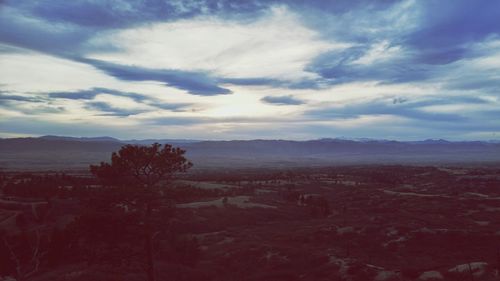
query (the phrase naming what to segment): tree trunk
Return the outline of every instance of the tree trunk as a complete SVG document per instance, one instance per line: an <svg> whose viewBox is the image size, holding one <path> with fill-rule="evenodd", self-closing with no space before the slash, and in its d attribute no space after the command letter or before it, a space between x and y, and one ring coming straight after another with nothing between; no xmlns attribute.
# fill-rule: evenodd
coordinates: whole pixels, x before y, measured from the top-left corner
<svg viewBox="0 0 500 281"><path fill-rule="evenodd" d="M151 206L148 202L148 204L146 204L146 216L145 221L146 233L145 242L146 260L147 280L150 281L155 281L155 275L154 262L153 255L152 234L150 220L152 209L151 211Z"/></svg>
<svg viewBox="0 0 500 281"><path fill-rule="evenodd" d="M154 263L153 258L152 240L151 233L148 228L148 230L146 234L146 238L145 245L147 264L147 280L150 281L155 281Z"/></svg>

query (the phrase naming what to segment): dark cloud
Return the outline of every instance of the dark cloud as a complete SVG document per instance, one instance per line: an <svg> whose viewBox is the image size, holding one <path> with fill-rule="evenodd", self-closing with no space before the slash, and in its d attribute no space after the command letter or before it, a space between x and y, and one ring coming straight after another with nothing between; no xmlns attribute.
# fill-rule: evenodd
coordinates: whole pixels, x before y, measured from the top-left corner
<svg viewBox="0 0 500 281"><path fill-rule="evenodd" d="M150 20L156 15L147 13L140 14L141 10L138 4L145 4L144 2L134 1L128 1L129 5L124 1L59 1L41 1L32 5L27 7L37 16L54 21L69 23L81 26L100 27L112 28L126 25L127 23L136 22L141 20ZM129 6L134 6L133 8Z"/></svg>
<svg viewBox="0 0 500 281"><path fill-rule="evenodd" d="M423 100L412 101L408 99L401 99L395 98L401 103L405 103L404 107L405 106L416 108L421 107L440 105L466 104L489 104L490 102L484 99L479 97L465 96L443 97L436 96L434 97L428 97Z"/></svg>
<svg viewBox="0 0 500 281"><path fill-rule="evenodd" d="M484 1L480 2L473 0L444 0L442 1L426 1L421 3L423 11L420 23L419 29L404 38L405 43L420 50L419 58L422 62L432 64L446 64L460 59L467 54L467 49L469 44L481 41L491 35L500 35L500 1Z"/></svg>
<svg viewBox="0 0 500 281"><path fill-rule="evenodd" d="M278 80L266 78L219 78L218 81L223 84L230 84L237 85L250 86L271 85L281 85L285 82Z"/></svg>
<svg viewBox="0 0 500 281"><path fill-rule="evenodd" d="M13 100L0 100L0 108L2 107L22 113L26 115L54 114L59 113L65 112L67 110L61 106L52 106L49 104L42 104L37 101L28 107L23 106L27 104L25 100L23 103L12 103ZM33 101L26 101L30 103ZM17 101L19 100L14 100Z"/></svg>
<svg viewBox="0 0 500 281"><path fill-rule="evenodd" d="M16 95L5 94L5 92L0 91L0 103L11 102L11 101L18 102L32 102L36 103L43 102L44 100L37 97L32 97Z"/></svg>
<svg viewBox="0 0 500 281"><path fill-rule="evenodd" d="M177 112L185 112L189 110L188 107L190 107L194 104L186 103L167 103L158 102L154 103L148 103L149 105L160 109Z"/></svg>
<svg viewBox="0 0 500 281"><path fill-rule="evenodd" d="M288 95L290 96L267 96L262 98L261 101L265 102L266 103L278 105L300 105L305 103L305 101L299 99L293 98L295 97Z"/></svg>
<svg viewBox="0 0 500 281"><path fill-rule="evenodd" d="M62 99L83 100L91 100L95 98L98 94L102 94L103 92L95 89L98 89L96 88L92 88L94 89L87 90L68 92L52 92L47 95L51 98Z"/></svg>
<svg viewBox="0 0 500 281"><path fill-rule="evenodd" d="M316 89L320 88L320 80L307 79L303 79L296 81L290 81L274 79L266 78L218 78L217 81L222 84L227 84L247 86L267 86L279 88L298 89Z"/></svg>
<svg viewBox="0 0 500 281"><path fill-rule="evenodd" d="M295 0L293 1L279 1L284 4L287 4L298 9L311 8L317 10L326 12L334 14L341 14L350 12L353 10L358 9L381 10L386 9L397 3L402 1L400 0L354 0L338 0L334 1L314 0Z"/></svg>
<svg viewBox="0 0 500 281"><path fill-rule="evenodd" d="M142 113L146 112L144 110L128 109L118 108L108 103L102 102L87 102L86 105L87 108L97 110L103 112L103 114L99 114L99 115L104 116L114 116L125 117Z"/></svg>
<svg viewBox="0 0 500 281"><path fill-rule="evenodd" d="M58 26L45 19L41 19L31 16L28 11L15 9L4 7L0 12L0 43L2 43L60 56L68 55L83 52L86 46L85 42L97 32L78 26L74 26L62 25Z"/></svg>
<svg viewBox="0 0 500 281"><path fill-rule="evenodd" d="M124 92L116 90L105 88L98 87L86 90L64 92L52 92L47 94L51 98L62 99L85 100L93 100L97 95L101 94L105 94L122 97L130 98L138 103L144 104L161 109L173 111L184 111L184 108L191 106L193 104L185 103L166 103L159 100L155 98L149 97L145 95L140 94L131 92ZM99 106L102 108L111 109L104 106L106 105L99 105L92 108L99 108Z"/></svg>
<svg viewBox="0 0 500 281"><path fill-rule="evenodd" d="M193 72L164 69L152 69L133 66L116 64L93 59L79 58L78 60L91 65L98 69L103 71L112 76L122 80L131 81L156 81L164 83L169 86L188 91L189 93L194 95L209 96L216 95L231 94L230 90L218 86L216 80L205 73L201 72Z"/></svg>
<svg viewBox="0 0 500 281"><path fill-rule="evenodd" d="M54 114L58 113L62 113L66 111L66 108L61 106L52 106L44 105L40 105L38 106L32 107L28 109L24 109L18 108L16 109L28 115L36 115L48 113Z"/></svg>
<svg viewBox="0 0 500 281"><path fill-rule="evenodd" d="M4 107L10 109L14 109L19 112L23 113L27 115L34 115L48 113L60 113L65 111L65 107L57 107L50 105L49 101L46 99L34 96L27 96L7 94L7 91L0 91L0 107ZM31 105L27 108L26 105Z"/></svg>
<svg viewBox="0 0 500 281"><path fill-rule="evenodd" d="M358 64L354 62L363 56L370 48L363 49L359 47L356 47L341 51L335 51L322 54L313 60L306 68L307 71L319 74L323 78L325 79L324 83L331 84L338 84L347 83L355 81L378 81L382 83L399 83L427 80L436 70L427 65L419 64L410 57L406 57L370 64Z"/></svg>
<svg viewBox="0 0 500 281"><path fill-rule="evenodd" d="M184 0L180 1L160 0L147 0L139 1L117 0L88 1L82 0L69 1L61 0L31 1L13 1L7 1L7 5L18 8L30 13L35 16L52 22L56 22L101 29L120 28L141 24L159 21L170 21L202 15L222 14L235 16L245 14L255 14L265 9L272 2L228 0Z"/></svg>
<svg viewBox="0 0 500 281"><path fill-rule="evenodd" d="M464 47L460 46L450 46L446 48L440 48L442 49L436 48L437 49L432 48L425 50L421 48L415 58L417 63L421 63L431 65L444 65L449 64L461 59L467 55L468 49Z"/></svg>
<svg viewBox="0 0 500 281"><path fill-rule="evenodd" d="M137 102L142 102L148 99L145 95L129 92L123 92L111 89L99 87L95 87L87 90L74 91L66 92L52 92L47 94L51 98L58 98L80 100L89 100L94 99L96 95L102 94L106 94L123 97L127 97L132 99Z"/></svg>

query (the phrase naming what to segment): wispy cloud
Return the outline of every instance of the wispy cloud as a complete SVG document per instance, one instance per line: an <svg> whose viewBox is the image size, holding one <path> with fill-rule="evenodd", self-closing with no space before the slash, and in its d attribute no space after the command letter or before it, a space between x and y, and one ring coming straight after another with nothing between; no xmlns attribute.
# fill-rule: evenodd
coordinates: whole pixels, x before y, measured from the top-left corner
<svg viewBox="0 0 500 281"><path fill-rule="evenodd" d="M295 98L292 96L266 96L261 99L261 101L272 104L281 105L300 105L305 103L305 101Z"/></svg>
<svg viewBox="0 0 500 281"><path fill-rule="evenodd" d="M296 80L315 77L315 75L303 70L309 61L324 51L344 46L337 42L331 42L320 37L320 33L305 26L300 22L298 15L285 6L273 6L256 18L252 18L247 21L239 19L208 17L199 17L173 22L153 23L147 26L133 27L116 32L99 34L94 40L94 44L114 45L119 51L113 52L91 52L89 57L103 61L122 62L148 69L173 69L191 72L195 69L210 73L212 77L232 79L236 82L263 82L263 79ZM154 42L148 39L155 38Z"/></svg>
<svg viewBox="0 0 500 281"><path fill-rule="evenodd" d="M409 101L405 99L398 98L386 99L388 98L367 100L341 105L332 106L320 109L311 110L306 112L306 116L312 117L316 119L355 119L361 116L380 115L390 115L410 119L418 120L424 122L446 122L451 123L467 121L469 118L466 114L439 112L428 110L427 107L460 104L488 104L488 102L479 98L471 97L457 97L452 100L448 100L440 98L428 98L423 100Z"/></svg>

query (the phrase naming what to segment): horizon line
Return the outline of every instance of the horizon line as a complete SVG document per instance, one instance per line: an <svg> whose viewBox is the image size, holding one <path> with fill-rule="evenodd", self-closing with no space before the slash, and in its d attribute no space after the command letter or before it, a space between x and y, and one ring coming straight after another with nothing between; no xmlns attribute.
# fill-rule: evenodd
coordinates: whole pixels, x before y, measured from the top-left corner
<svg viewBox="0 0 500 281"><path fill-rule="evenodd" d="M153 138L155 137L147 138L121 138L110 136L89 136L55 135L34 135L26 136L0 137L1 140L16 139L27 139L60 138L66 138L78 140L101 139L110 139L122 142L133 141L165 141L163 140L176 141L201 142L210 141L224 141L228 142L235 141L287 141L302 142L313 141L330 140L345 141L364 142L374 141L397 142L416 142L435 141L455 143L458 142L500 142L500 139L485 139L463 140L465 139L457 140L453 140L442 138L409 139L407 140L400 139L382 138L358 137L325 137L310 139L285 139L281 138L277 139L268 138L228 139L207 139L185 138Z"/></svg>

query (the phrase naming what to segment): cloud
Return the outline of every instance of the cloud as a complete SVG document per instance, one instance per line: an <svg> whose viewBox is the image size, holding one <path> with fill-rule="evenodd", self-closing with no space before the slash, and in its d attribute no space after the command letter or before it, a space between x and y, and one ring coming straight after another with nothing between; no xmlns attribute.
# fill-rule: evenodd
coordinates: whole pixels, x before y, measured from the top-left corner
<svg viewBox="0 0 500 281"><path fill-rule="evenodd" d="M27 11L9 6L4 4L0 9L0 43L2 43L61 56L76 53L82 51L86 41L96 32L74 25L60 24L40 18L31 16Z"/></svg>
<svg viewBox="0 0 500 281"><path fill-rule="evenodd" d="M43 99L42 99L35 97L25 96L19 95L15 95L3 94L6 92L0 91L0 104L3 103L12 101L19 102L34 102L36 103L43 102Z"/></svg>
<svg viewBox="0 0 500 281"><path fill-rule="evenodd" d="M391 99L387 98L376 99L354 102L347 104L327 107L325 108L310 110L305 112L305 116L312 117L316 119L355 119L361 116L378 115L389 115L428 122L448 122L446 123L462 122L470 119L465 112L461 114L436 111L436 108L431 108L437 106L463 104L476 104L481 105L488 104L488 101L479 98L469 97L457 97L453 99L445 99L428 97L422 100L410 101L396 97Z"/></svg>
<svg viewBox="0 0 500 281"><path fill-rule="evenodd" d="M305 103L305 101L298 99L297 99L292 96L266 96L261 99L261 101L271 104L280 105L300 105Z"/></svg>
<svg viewBox="0 0 500 281"><path fill-rule="evenodd" d="M30 12L34 15L50 21L71 24L96 28L121 28L133 25L142 24L159 21L170 21L202 15L225 14L239 15L246 14L253 14L269 6L259 1L215 0L171 0L167 1L161 0L130 1L124 0L81 1L81 0L68 2L63 0L53 0L49 1L35 1L23 3L15 3L20 1L10 1L9 4Z"/></svg>
<svg viewBox="0 0 500 281"><path fill-rule="evenodd" d="M0 100L0 111L7 109L7 110L11 112L15 111L17 113L14 115L19 115L20 112L23 115L39 116L42 115L42 116L50 114L58 114L63 113L67 111L65 107L61 106L57 106L46 103L42 103L39 101L32 101L24 102L26 101L21 102L18 100ZM5 114L4 118L9 119L9 114Z"/></svg>
<svg viewBox="0 0 500 281"><path fill-rule="evenodd" d="M97 95L102 94L108 94L117 96L126 97L130 98L138 102L142 102L148 98L144 95L128 92L123 92L111 89L96 87L86 90L75 91L69 92L52 92L47 94L51 98L76 99L74 100L89 100L94 99Z"/></svg>
<svg viewBox="0 0 500 281"><path fill-rule="evenodd" d="M219 78L218 81L219 83L224 84L240 85L249 86L255 86L270 85L279 87L284 85L287 83L284 81L275 79L265 78L259 77L261 78Z"/></svg>
<svg viewBox="0 0 500 281"><path fill-rule="evenodd" d="M99 95L109 95L119 97L128 98L138 103L161 109L173 111L182 111L193 104L188 103L166 103L156 98L141 94L130 92L123 92L111 89L97 87L92 89L68 92L54 92L48 93L48 97L58 99L83 100L94 100ZM106 103L99 102L95 103L88 103L90 108L97 109L104 111L109 111L120 112ZM138 113L137 111L123 111L120 115L124 116L128 113L132 113L130 115Z"/></svg>
<svg viewBox="0 0 500 281"><path fill-rule="evenodd" d="M100 102L94 101L96 102L87 102L86 105L87 108L93 110L97 110L105 113L98 115L105 116L114 116L125 117L142 113L146 112L144 110L119 108L105 102Z"/></svg>
<svg viewBox="0 0 500 281"><path fill-rule="evenodd" d="M133 25L162 21L172 21L206 15L239 18L256 17L274 5L287 5L296 10L313 9L334 14L342 14L366 7L374 11L386 9L400 0L386 0L382 1L360 0L356 1L340 0L329 2L318 0L305 1L301 0L274 0L266 1L252 0L248 1L232 0L152 0L138 1L116 0L103 0L99 1L91 0L66 1L62 0L40 1L5 1L2 5L21 10L35 17L54 22L96 28L121 28Z"/></svg>
<svg viewBox="0 0 500 281"><path fill-rule="evenodd" d="M168 22L200 16L209 16L218 15L232 17L237 21L242 17L256 17L273 3L263 3L259 1L207 0L174 0L170 1L158 0L133 1L121 0L78 0L69 2L64 0L38 1L25 1L5 0L0 5L0 42L55 55L62 55L69 56L82 55L89 51L108 51L113 50L113 46L106 44L100 44L96 46L91 42L93 37L105 31L136 27L159 22Z"/></svg>
<svg viewBox="0 0 500 281"><path fill-rule="evenodd" d="M80 0L76 1L53 0L49 1L5 1L4 6L21 10L33 16L52 22L95 28L122 28L130 26L163 21L175 21L181 19L210 15L237 19L258 17L273 5L287 5L296 10L313 9L335 14L346 13L366 6L371 10L384 10L400 0L387 0L374 2L369 0L361 0L357 1L343 0L331 2L326 2L319 0L308 1L298 0L243 1L237 0L172 0L168 1L160 0L133 1L121 0L84 1Z"/></svg>
<svg viewBox="0 0 500 281"><path fill-rule="evenodd" d="M378 81L384 83L400 83L427 80L436 70L428 66L416 63L411 56L404 56L388 57L384 53L384 59L374 58L366 58L370 55L368 51L360 47L353 47L345 50L329 52L321 55L316 58L307 66L307 70L318 74L327 80L324 82L333 85L337 84L348 83L354 81ZM391 47L386 45L386 50L392 48L399 48L397 47Z"/></svg>
<svg viewBox="0 0 500 281"><path fill-rule="evenodd" d="M500 4L493 2L483 5L471 0L450 1L446 0L438 3L430 3L426 1L402 1L390 4L380 11L372 11L372 7L355 9L343 14L328 14L323 17L309 15L308 22L329 36L346 40L352 44L351 48L323 53L308 65L307 70L318 74L330 84L348 83L354 81L377 81L385 83L425 82L447 74L450 69L448 65L477 55L486 56L492 54L487 51L480 54L474 53L473 45L484 40L500 36L500 27L495 23L500 16ZM324 28L320 26L331 26L334 28Z"/></svg>
<svg viewBox="0 0 500 281"><path fill-rule="evenodd" d="M68 2L55 0L55 1L40 3L34 3L29 9L36 15L48 20L59 22L75 24L81 26L108 28L114 28L140 21L152 20L157 16L151 13L156 8L160 8L160 6L152 7L148 12L145 8L145 2L115 1L74 1ZM166 12L163 8L157 13ZM144 12L141 16L140 12Z"/></svg>
<svg viewBox="0 0 500 281"><path fill-rule="evenodd" d="M419 29L404 38L406 43L420 50L419 58L422 62L432 64L445 64L453 62L462 58L467 54L469 44L483 40L489 36L494 35L500 35L500 26L497 21L500 17L500 2L494 1L489 1L482 3L471 0L459 0L457 1L447 0L431 3L421 3L423 11L421 19Z"/></svg>
<svg viewBox="0 0 500 281"><path fill-rule="evenodd" d="M206 96L230 94L230 90L218 86L216 80L212 78L208 75L202 72L193 72L165 69L151 69L134 66L116 64L108 62L84 58L80 58L79 61L87 63L104 72L116 78L127 81L155 81L164 83L169 86L188 91L190 94L197 95Z"/></svg>
<svg viewBox="0 0 500 281"><path fill-rule="evenodd" d="M268 86L277 88L298 89L320 89L322 86L322 82L318 79L301 79L294 81L281 80L277 79L263 78L218 78L217 81L221 84L225 84L245 86Z"/></svg>
<svg viewBox="0 0 500 281"><path fill-rule="evenodd" d="M34 115L55 114L64 112L67 110L62 106L58 106L50 104L48 100L44 98L31 95L20 95L4 94L8 91L0 91L0 109L6 109L10 111L15 111L27 115Z"/></svg>
<svg viewBox="0 0 500 281"><path fill-rule="evenodd" d="M212 77L242 79L238 81L254 82L261 78L291 81L316 78L315 74L303 70L308 62L321 53L331 49L344 47L337 42L322 39L319 33L304 26L297 15L285 6L274 6L252 21L244 21L227 18L207 17L198 17L172 22L156 23L146 26L135 27L114 32L102 33L94 38L93 45L110 44L120 51L114 52L92 52L86 56L98 60L132 65L149 69L173 69L191 72L195 70L211 74ZM152 42L149 38L155 38Z"/></svg>
<svg viewBox="0 0 500 281"><path fill-rule="evenodd" d="M474 56L451 64L447 72L441 75L440 80L444 89L453 90L458 90L477 95L477 94L500 96L500 39L494 39L475 44L470 48L470 52Z"/></svg>

